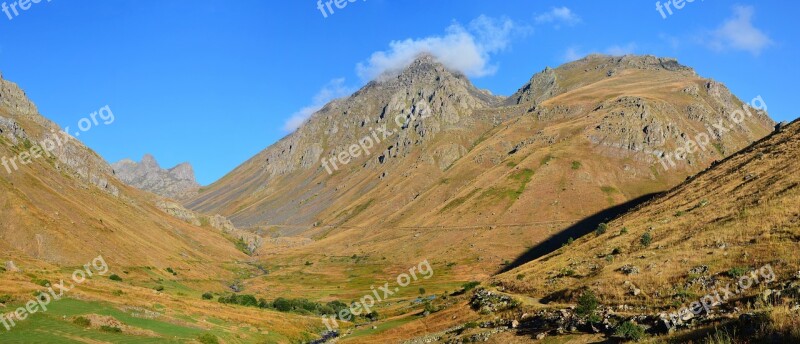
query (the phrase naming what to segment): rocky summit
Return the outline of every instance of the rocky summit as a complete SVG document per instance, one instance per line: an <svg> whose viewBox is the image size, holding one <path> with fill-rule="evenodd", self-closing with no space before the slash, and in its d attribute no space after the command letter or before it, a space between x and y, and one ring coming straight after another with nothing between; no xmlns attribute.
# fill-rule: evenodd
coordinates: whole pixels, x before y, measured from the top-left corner
<svg viewBox="0 0 800 344"><path fill-rule="evenodd" d="M147 154L142 159L140 163L128 159L122 160L112 165L114 171L114 175L124 183L142 190L149 191L164 197L180 200L195 196L200 188L200 186L196 181L192 166L188 163L182 163L170 169L162 169L152 155Z"/></svg>

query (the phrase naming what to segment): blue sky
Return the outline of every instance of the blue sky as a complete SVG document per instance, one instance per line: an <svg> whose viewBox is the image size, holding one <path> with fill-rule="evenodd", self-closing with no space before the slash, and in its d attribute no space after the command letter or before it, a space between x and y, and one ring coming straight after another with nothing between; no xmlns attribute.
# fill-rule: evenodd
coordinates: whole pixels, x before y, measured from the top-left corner
<svg viewBox="0 0 800 344"><path fill-rule="evenodd" d="M23 10L0 12L0 70L5 78L21 84L45 116L64 126L76 127L79 120L106 105L114 112L114 123L97 125L79 138L110 162L152 153L165 168L187 160L194 165L200 183L209 184L285 135L304 118L329 99L348 94L364 85L376 73L401 66L411 54L427 49L441 56L449 66L465 71L477 86L497 94L510 95L536 72L594 52L650 54L675 57L704 76L724 82L744 101L761 94L768 105L771 116L778 121L797 119L795 103L800 36L796 17L800 3L789 1L749 2L695 1L661 15L652 1L511 1L357 0L324 15L314 0L259 1L251 0L224 1L120 0L115 1L43 0ZM16 1L2 0L9 6Z"/></svg>

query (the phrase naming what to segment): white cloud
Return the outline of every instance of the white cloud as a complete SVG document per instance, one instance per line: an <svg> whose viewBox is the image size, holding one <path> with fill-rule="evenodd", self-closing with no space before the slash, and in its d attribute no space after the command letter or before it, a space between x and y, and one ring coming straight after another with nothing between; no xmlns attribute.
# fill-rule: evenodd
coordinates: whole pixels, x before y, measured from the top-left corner
<svg viewBox="0 0 800 344"><path fill-rule="evenodd" d="M494 74L498 67L490 62L492 55L507 49L510 45L513 34L518 33L524 34L529 32L529 28L521 27L510 19L496 19L482 15L475 19L466 27L456 22L447 28L444 35L390 42L388 50L373 53L367 61L359 63L356 67L358 75L365 80L371 80L385 73L392 73L400 71L411 63L419 54L428 53L434 56L448 68L459 71L471 77L480 77Z"/></svg>
<svg viewBox="0 0 800 344"><path fill-rule="evenodd" d="M565 52L563 57L564 61L569 62L574 61L580 59L585 56L585 55L580 52L580 48L578 47L569 47Z"/></svg>
<svg viewBox="0 0 800 344"><path fill-rule="evenodd" d="M578 46L571 46L563 53L563 60L566 62L571 62L582 58L590 54L599 53L615 56L621 56L635 53L637 49L637 44L632 42L622 45L613 45L601 50L594 50L584 51Z"/></svg>
<svg viewBox="0 0 800 344"><path fill-rule="evenodd" d="M287 132L292 132L298 128L314 113L318 111L329 102L337 98L346 96L352 93L352 89L344 85L345 79L343 78L330 80L313 98L311 104L295 112L284 124L283 130Z"/></svg>
<svg viewBox="0 0 800 344"><path fill-rule="evenodd" d="M634 43L629 43L625 45L614 45L605 49L605 53L609 55L615 56L619 56L626 55L634 53L638 46Z"/></svg>
<svg viewBox="0 0 800 344"><path fill-rule="evenodd" d="M534 19L537 24L548 24L552 23L556 28L560 28L560 24L564 24L569 26L573 26L581 22L581 18L577 15L570 9L567 7L554 7L548 12L538 15Z"/></svg>
<svg viewBox="0 0 800 344"><path fill-rule="evenodd" d="M764 33L753 25L752 21L755 11L752 6L734 6L734 16L729 18L718 28L711 33L711 39L706 42L711 49L719 51L729 50L740 50L749 52L757 57L765 49L774 42Z"/></svg>

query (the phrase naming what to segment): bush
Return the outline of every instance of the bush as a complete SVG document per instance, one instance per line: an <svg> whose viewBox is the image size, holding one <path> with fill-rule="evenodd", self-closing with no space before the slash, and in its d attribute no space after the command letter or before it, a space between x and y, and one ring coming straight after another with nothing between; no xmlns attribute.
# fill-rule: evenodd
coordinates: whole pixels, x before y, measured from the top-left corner
<svg viewBox="0 0 800 344"><path fill-rule="evenodd" d="M45 279L34 279L33 282L34 283L38 285L43 287L47 287L51 285L50 281Z"/></svg>
<svg viewBox="0 0 800 344"><path fill-rule="evenodd" d="M209 300L213 299L213 294L209 292L205 292L207 293L202 294L202 299L205 300Z"/></svg>
<svg viewBox="0 0 800 344"><path fill-rule="evenodd" d="M200 343L205 344L219 344L219 340L217 336L213 334L209 333L205 333L205 334L199 336L197 339Z"/></svg>
<svg viewBox="0 0 800 344"><path fill-rule="evenodd" d="M595 231L596 235L599 236L606 233L607 232L608 226L606 223L600 223Z"/></svg>
<svg viewBox="0 0 800 344"><path fill-rule="evenodd" d="M577 170L581 168L582 164L578 161L573 161L571 167L573 170Z"/></svg>
<svg viewBox="0 0 800 344"><path fill-rule="evenodd" d="M641 339L644 335L644 329L641 327L629 321L626 321L617 327L615 331L615 336L617 336L625 339L637 341Z"/></svg>
<svg viewBox="0 0 800 344"><path fill-rule="evenodd" d="M177 272L176 272L170 267L166 268L165 270L170 273L174 276L177 276Z"/></svg>
<svg viewBox="0 0 800 344"><path fill-rule="evenodd" d="M465 292L473 289L479 285L480 285L480 282L476 281L470 281L472 282L468 282L462 285L462 289L463 288Z"/></svg>
<svg viewBox="0 0 800 344"><path fill-rule="evenodd" d="M588 317L593 316L599 306L599 302L595 294L592 291L588 290L582 294L578 300L578 304L575 311L578 316L584 317Z"/></svg>
<svg viewBox="0 0 800 344"><path fill-rule="evenodd" d="M257 307L259 303L255 296L246 294L231 294L224 296L220 296L218 300L220 303L231 304L235 304L245 306L253 307Z"/></svg>
<svg viewBox="0 0 800 344"><path fill-rule="evenodd" d="M640 240L641 245L647 247L652 243L652 235L648 232L647 232L643 234Z"/></svg>
<svg viewBox="0 0 800 344"><path fill-rule="evenodd" d="M164 286L160 285L159 285L155 287L154 286L154 290L160 292L164 290L165 289Z"/></svg>
<svg viewBox="0 0 800 344"><path fill-rule="evenodd" d="M109 276L109 279L113 281L122 281L122 278L119 276L115 274L113 274Z"/></svg>
<svg viewBox="0 0 800 344"><path fill-rule="evenodd" d="M101 326L100 327L100 331L104 332L113 333L119 333L123 331L120 328L112 326L103 325Z"/></svg>
<svg viewBox="0 0 800 344"><path fill-rule="evenodd" d="M91 320L87 318L82 316L77 316L73 321L73 323L79 326L84 327L90 327L91 325Z"/></svg>
<svg viewBox="0 0 800 344"><path fill-rule="evenodd" d="M4 295L0 295L0 304L5 304L11 301L12 300L12 296L7 294L2 294Z"/></svg>
<svg viewBox="0 0 800 344"><path fill-rule="evenodd" d="M121 290L114 290L116 291L112 291L112 295L116 296L120 296L124 295L124 292Z"/></svg>
<svg viewBox="0 0 800 344"><path fill-rule="evenodd" d="M729 270L726 273L729 277L734 278L738 278L746 274L750 271L750 267L734 267Z"/></svg>
<svg viewBox="0 0 800 344"><path fill-rule="evenodd" d="M623 235L628 233L629 231L627 227L623 227L620 231L620 235Z"/></svg>

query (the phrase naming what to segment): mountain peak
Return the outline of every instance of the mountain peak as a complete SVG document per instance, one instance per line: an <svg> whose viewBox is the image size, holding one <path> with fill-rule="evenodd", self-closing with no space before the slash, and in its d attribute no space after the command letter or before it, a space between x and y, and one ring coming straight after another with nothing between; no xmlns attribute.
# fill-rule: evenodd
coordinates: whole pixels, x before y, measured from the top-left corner
<svg viewBox="0 0 800 344"><path fill-rule="evenodd" d="M131 186L166 197L181 200L195 195L200 186L196 181L192 166L188 163L183 163L167 170L161 168L155 158L150 154L145 154L139 164L129 159L122 160L112 165L115 175L123 182Z"/></svg>
<svg viewBox="0 0 800 344"><path fill-rule="evenodd" d="M141 164L146 167L151 167L160 169L160 167L155 157L150 154L146 154L142 157Z"/></svg>

